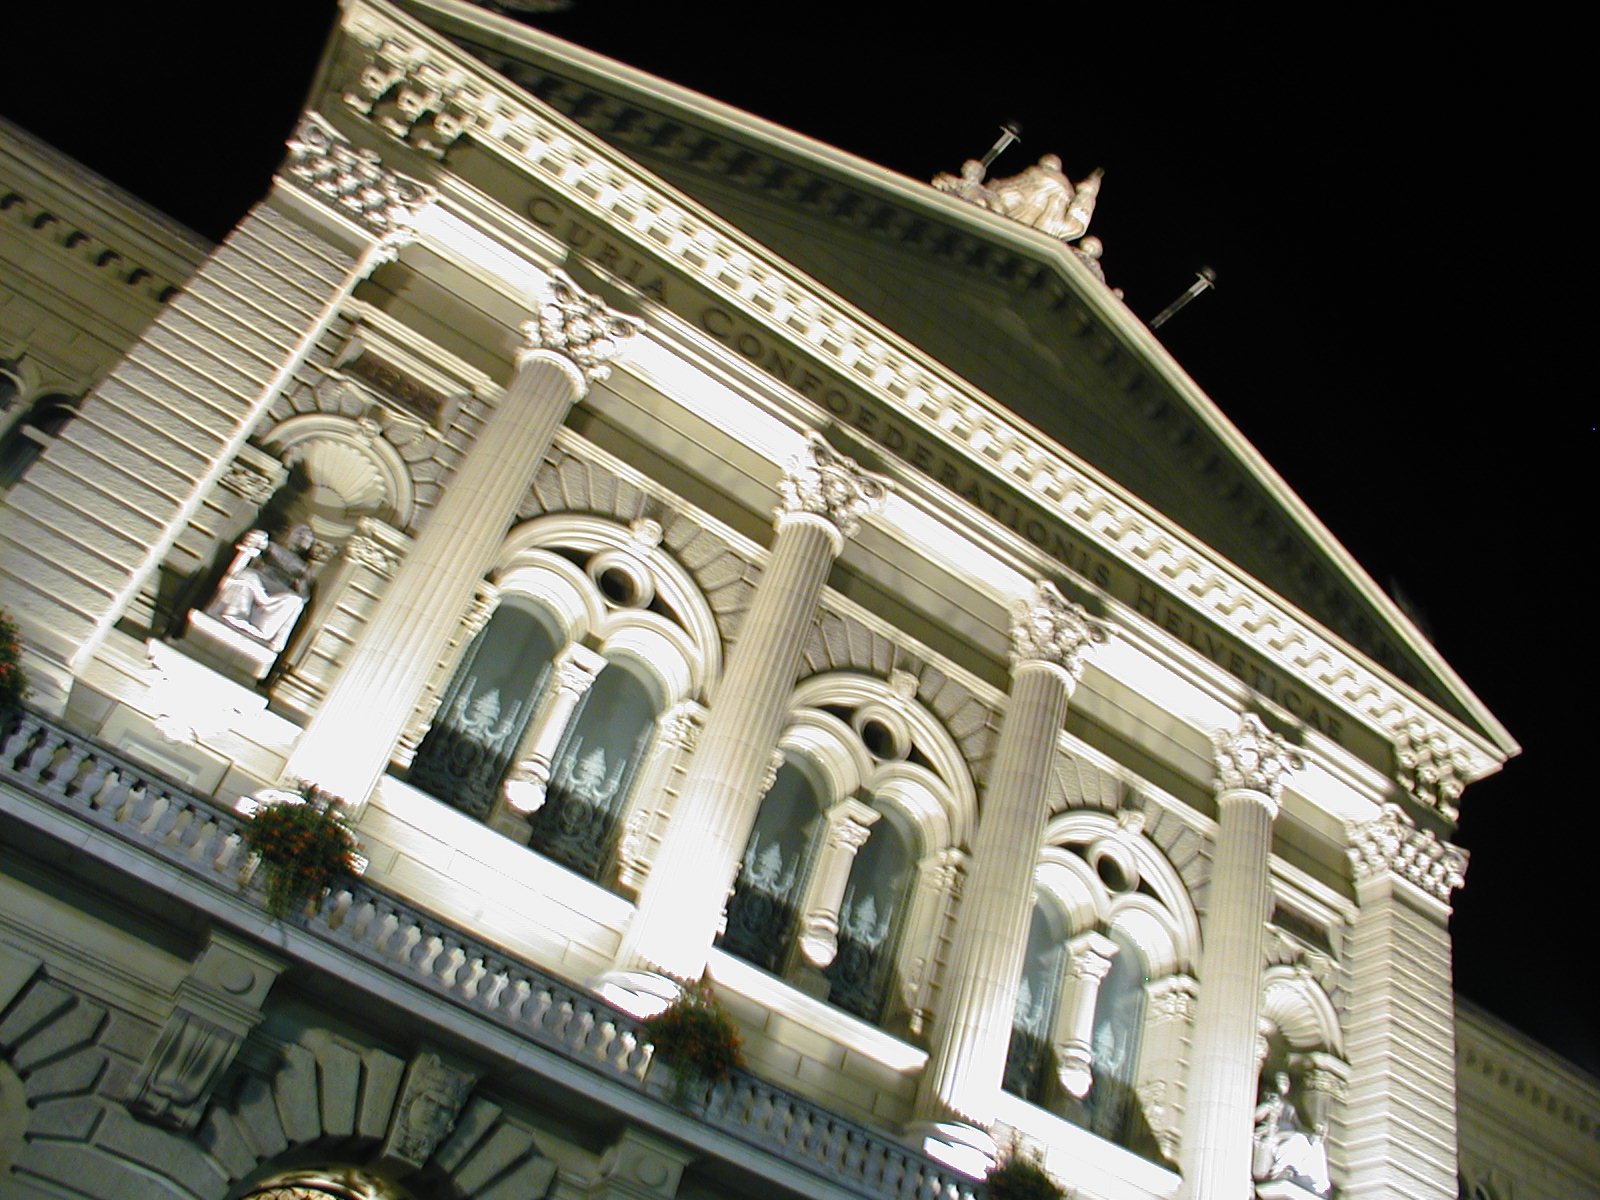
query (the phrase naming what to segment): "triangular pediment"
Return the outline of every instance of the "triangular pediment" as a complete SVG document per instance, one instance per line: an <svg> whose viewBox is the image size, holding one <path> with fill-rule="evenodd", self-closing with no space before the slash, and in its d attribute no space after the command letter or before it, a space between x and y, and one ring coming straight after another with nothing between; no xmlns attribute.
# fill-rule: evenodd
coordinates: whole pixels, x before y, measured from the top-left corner
<svg viewBox="0 0 1600 1200"><path fill-rule="evenodd" d="M1059 242L906 179L491 14L411 4L411 11L487 66L718 216L992 398L1033 429L1205 546L1384 670L1503 746L1511 740L1408 620L1345 552L1138 321Z"/></svg>

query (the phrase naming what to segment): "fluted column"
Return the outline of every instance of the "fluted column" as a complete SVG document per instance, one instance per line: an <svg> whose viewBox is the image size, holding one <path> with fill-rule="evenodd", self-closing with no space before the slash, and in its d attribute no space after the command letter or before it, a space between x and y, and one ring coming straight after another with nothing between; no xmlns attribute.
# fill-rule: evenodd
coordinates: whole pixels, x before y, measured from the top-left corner
<svg viewBox="0 0 1600 1200"><path fill-rule="evenodd" d="M724 672L710 700L704 731L689 766L679 800L619 952L619 966L661 971L674 978L700 977L762 796L761 779L772 759L807 636L831 565L863 514L876 509L888 492L883 481L864 472L812 433L803 454L781 480L776 540Z"/></svg>
<svg viewBox="0 0 1600 1200"><path fill-rule="evenodd" d="M1250 1194L1252 1121L1258 1076L1256 1053L1260 1012L1265 925L1269 915L1272 824L1278 810L1283 777L1300 764L1293 752L1252 714L1244 714L1237 729L1215 733L1219 823L1204 942L1181 1154L1183 1196L1190 1200L1237 1200Z"/></svg>
<svg viewBox="0 0 1600 1200"><path fill-rule="evenodd" d="M591 383L600 380L638 324L614 313L556 271L535 319L522 327L527 340L510 387L450 479L438 505L416 539L351 658L302 736L285 772L291 777L309 780L356 805L363 803L386 765L397 740L478 581L487 570L558 428Z"/></svg>
<svg viewBox="0 0 1600 1200"><path fill-rule="evenodd" d="M971 862L918 1099L918 1116L929 1122L954 1117L977 1127L990 1125L999 1096L1034 900L1035 866L1046 818L1048 784L1058 738L1088 643L1105 637L1079 606L1067 602L1051 584L1038 583L1030 598L1013 609L1012 689L977 829Z"/></svg>
<svg viewBox="0 0 1600 1200"><path fill-rule="evenodd" d="M1059 1083L1069 1094L1080 1099L1087 1094L1093 1082L1093 1061L1092 1040L1094 1019L1100 986L1109 971L1118 948L1110 939L1096 932L1089 932L1071 940L1066 946L1067 958L1063 991L1053 1038Z"/></svg>
<svg viewBox="0 0 1600 1200"><path fill-rule="evenodd" d="M827 967L836 956L839 912L856 854L868 839L873 825L882 815L858 800L849 797L826 814L827 828L814 873L814 880L802 921L798 945L807 962L818 969Z"/></svg>

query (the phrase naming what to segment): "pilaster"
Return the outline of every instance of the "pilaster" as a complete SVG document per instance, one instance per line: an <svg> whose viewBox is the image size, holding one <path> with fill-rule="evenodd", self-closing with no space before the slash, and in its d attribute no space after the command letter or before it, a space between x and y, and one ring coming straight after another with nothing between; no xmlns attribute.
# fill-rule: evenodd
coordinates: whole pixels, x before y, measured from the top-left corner
<svg viewBox="0 0 1600 1200"><path fill-rule="evenodd" d="M1080 1099L1087 1095L1093 1083L1093 1023L1100 986L1109 971L1118 948L1108 937L1092 931L1072 939L1066 946L1066 964L1063 989L1053 1039L1059 1083L1069 1094Z"/></svg>
<svg viewBox="0 0 1600 1200"><path fill-rule="evenodd" d="M798 945L806 961L814 968L826 968L836 956L839 911L856 854L868 839L873 825L882 815L859 800L848 798L826 813L826 830L801 921Z"/></svg>
<svg viewBox="0 0 1600 1200"><path fill-rule="evenodd" d="M1451 1200L1457 1189L1455 1098L1454 1006L1448 921L1450 893L1464 880L1466 853L1417 826L1399 807L1389 804L1377 819L1349 830L1358 910L1349 942L1350 996L1345 1025L1345 1050L1349 1065L1348 1095L1331 1133L1338 1163L1343 1165L1341 1195L1351 1200Z"/></svg>

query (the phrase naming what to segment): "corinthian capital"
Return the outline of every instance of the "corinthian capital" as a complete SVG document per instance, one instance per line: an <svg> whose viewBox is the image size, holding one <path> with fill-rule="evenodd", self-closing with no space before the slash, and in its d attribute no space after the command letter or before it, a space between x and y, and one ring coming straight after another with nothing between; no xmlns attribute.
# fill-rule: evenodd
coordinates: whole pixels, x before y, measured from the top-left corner
<svg viewBox="0 0 1600 1200"><path fill-rule="evenodd" d="M1397 805L1384 805L1379 818L1350 828L1351 845L1348 853L1358 879L1375 878L1387 872L1402 877L1442 902L1447 902L1452 891L1463 884L1467 861L1467 852L1439 839L1430 831L1418 830L1413 822Z"/></svg>
<svg viewBox="0 0 1600 1200"><path fill-rule="evenodd" d="M1102 626L1092 620L1081 606L1066 600L1052 583L1039 580L1028 597L1018 600L1012 607L1011 637L1012 641L1011 657L1014 668L1028 662L1043 662L1063 668L1074 681L1081 676L1088 647L1092 643L1104 642L1107 637Z"/></svg>
<svg viewBox="0 0 1600 1200"><path fill-rule="evenodd" d="M1276 805L1285 775L1303 765L1303 760L1281 737L1270 732L1256 715L1245 712L1235 730L1217 730L1213 735L1219 791L1248 790L1267 796Z"/></svg>
<svg viewBox="0 0 1600 1200"><path fill-rule="evenodd" d="M524 352L551 351L570 360L589 384L599 382L609 375L609 365L623 350L627 341L640 331L642 324L609 308L599 297L586 292L560 270L553 270L535 320L524 323L522 328L526 341Z"/></svg>
<svg viewBox="0 0 1600 1200"><path fill-rule="evenodd" d="M353 148L319 115L307 112L288 141L289 156L281 177L329 208L383 239L406 234L419 211L436 199L434 190L407 176L385 168L375 152Z"/></svg>
<svg viewBox="0 0 1600 1200"><path fill-rule="evenodd" d="M887 481L864 470L852 460L838 453L818 434L810 432L807 436L805 450L791 462L779 484L780 500L778 515L780 526L784 517L802 513L822 516L831 522L843 537L853 537L861 518L880 508L890 491Z"/></svg>

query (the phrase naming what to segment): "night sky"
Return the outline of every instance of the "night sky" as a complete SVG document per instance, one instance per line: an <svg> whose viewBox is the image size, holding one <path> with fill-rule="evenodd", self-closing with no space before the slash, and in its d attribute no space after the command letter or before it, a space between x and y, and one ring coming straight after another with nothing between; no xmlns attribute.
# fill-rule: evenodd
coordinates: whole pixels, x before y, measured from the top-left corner
<svg viewBox="0 0 1600 1200"><path fill-rule="evenodd" d="M1120 20L1073 5L936 7L924 4L749 6L581 1L577 11L532 20L549 31L922 180L985 152L1003 119L1021 121L1025 138L995 165L1005 176L1054 151L1076 179L1098 165L1107 171L1092 229L1104 241L1106 273L1141 318L1156 314L1210 264L1220 283L1161 331L1171 352L1378 581L1411 608L1447 659L1525 748L1501 775L1467 790L1459 839L1473 857L1453 922L1458 988L1559 1051L1600 1073L1600 1021L1582 973L1592 947L1590 873L1600 838L1593 769L1597 621L1581 578L1594 551L1595 387L1580 385L1573 348L1591 304L1572 301L1581 264L1564 115L1581 110L1577 48L1501 19L1480 27L1452 10L1417 23L1340 6L1333 15L1168 17L1147 6ZM210 238L219 238L264 191L307 89L333 14L331 3L209 8L204 26L147 14L170 6L109 8L77 31L44 5L9 17L0 112Z"/></svg>

